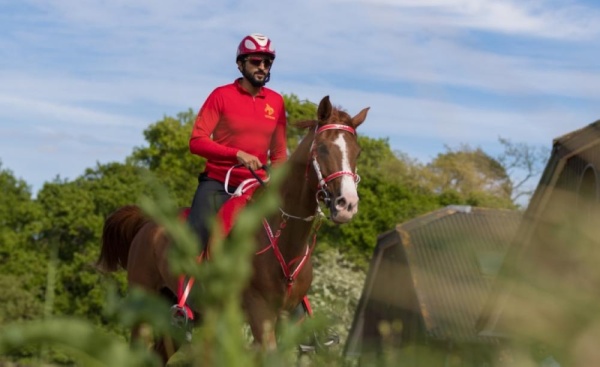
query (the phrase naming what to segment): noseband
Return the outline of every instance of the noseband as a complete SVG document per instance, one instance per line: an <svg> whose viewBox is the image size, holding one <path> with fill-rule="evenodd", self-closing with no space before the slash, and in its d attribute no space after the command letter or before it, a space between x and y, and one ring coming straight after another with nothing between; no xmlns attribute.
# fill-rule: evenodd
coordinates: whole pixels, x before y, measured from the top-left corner
<svg viewBox="0 0 600 367"><path fill-rule="evenodd" d="M329 207L331 204L331 200L330 193L328 189L327 183L337 178L344 176L348 176L352 177L356 184L360 181L360 177L357 173L350 171L338 171L324 177L317 159L316 144L315 145L316 135L324 131L331 130L343 130L355 135L356 133L354 128L346 125L338 124L328 124L322 126L316 130L315 137L311 147L312 163L316 173L318 181L317 201L319 201L319 194L321 194L323 202Z"/></svg>

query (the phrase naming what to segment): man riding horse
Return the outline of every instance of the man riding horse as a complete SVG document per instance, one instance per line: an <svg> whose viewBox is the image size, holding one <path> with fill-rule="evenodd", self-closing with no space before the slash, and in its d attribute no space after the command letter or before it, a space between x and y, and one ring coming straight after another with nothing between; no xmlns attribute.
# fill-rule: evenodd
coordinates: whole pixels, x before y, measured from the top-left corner
<svg viewBox="0 0 600 367"><path fill-rule="evenodd" d="M267 177L264 167L269 163L274 167L283 163L287 160L286 126L286 112L282 95L264 86L270 79L270 73L276 54L270 38L260 34L250 34L242 39L237 50L236 61L238 69L243 75L232 83L218 87L212 91L202 106L197 116L189 142L190 152L206 159L206 169L198 176L198 185L191 205L188 221L200 240L202 250L207 251L210 234L210 220L215 217L226 201L230 200L234 192L254 180L251 169L264 181ZM296 313L303 314L307 305L300 304Z"/></svg>

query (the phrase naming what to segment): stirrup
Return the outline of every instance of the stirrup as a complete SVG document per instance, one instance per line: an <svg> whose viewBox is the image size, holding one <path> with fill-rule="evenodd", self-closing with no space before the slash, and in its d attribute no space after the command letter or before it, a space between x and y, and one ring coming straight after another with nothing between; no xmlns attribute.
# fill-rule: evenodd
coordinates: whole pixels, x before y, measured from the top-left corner
<svg viewBox="0 0 600 367"><path fill-rule="evenodd" d="M340 343L340 338L339 334L331 329L328 329L327 332L328 332L324 341L322 342L319 341L319 336L315 333L310 343L311 344L299 344L298 348L301 353L315 352L319 350L332 347Z"/></svg>
<svg viewBox="0 0 600 367"><path fill-rule="evenodd" d="M189 321L188 313L184 307L180 307L177 303L171 307L171 324L176 327L185 331L185 339L189 342L191 342L192 335L191 328L192 330L191 324Z"/></svg>

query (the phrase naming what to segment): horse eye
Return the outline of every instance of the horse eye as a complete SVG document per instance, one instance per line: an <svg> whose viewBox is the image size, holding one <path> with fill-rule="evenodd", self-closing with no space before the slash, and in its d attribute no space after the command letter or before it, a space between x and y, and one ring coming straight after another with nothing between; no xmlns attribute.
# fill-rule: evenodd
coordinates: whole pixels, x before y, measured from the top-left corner
<svg viewBox="0 0 600 367"><path fill-rule="evenodd" d="M319 144L317 148L319 156L320 155L328 155L329 153L327 146L323 144Z"/></svg>

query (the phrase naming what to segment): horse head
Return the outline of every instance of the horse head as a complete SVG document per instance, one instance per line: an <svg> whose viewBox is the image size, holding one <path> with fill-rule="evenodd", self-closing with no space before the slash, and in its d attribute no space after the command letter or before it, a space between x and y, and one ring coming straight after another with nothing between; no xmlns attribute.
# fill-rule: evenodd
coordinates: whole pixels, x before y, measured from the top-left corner
<svg viewBox="0 0 600 367"><path fill-rule="evenodd" d="M344 111L333 107L327 95L320 102L317 112L318 122L313 143L311 148L312 160L318 179L318 194L321 200L329 207L331 220L336 223L347 223L357 213L359 199L357 191L357 185L360 178L355 170L360 150L355 130L366 118L369 108L365 108L353 117Z"/></svg>

